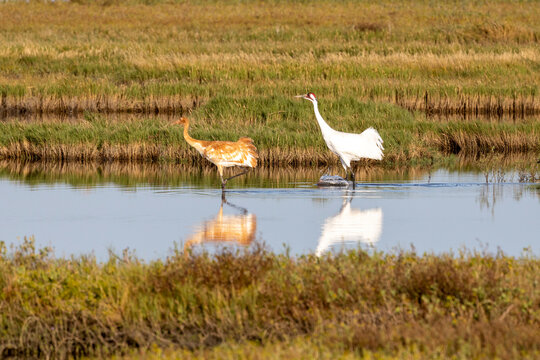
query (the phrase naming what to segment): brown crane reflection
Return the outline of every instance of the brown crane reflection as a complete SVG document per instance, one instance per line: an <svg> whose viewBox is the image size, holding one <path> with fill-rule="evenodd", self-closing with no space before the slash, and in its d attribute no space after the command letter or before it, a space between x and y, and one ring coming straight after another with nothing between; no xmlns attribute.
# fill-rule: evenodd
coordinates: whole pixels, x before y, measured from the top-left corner
<svg viewBox="0 0 540 360"><path fill-rule="evenodd" d="M383 213L381 208L376 208L364 210L351 208L352 197L344 197L341 209L337 215L328 218L323 226L316 251L316 255L319 256L333 246L338 244L353 243L364 243L372 246L379 240L382 232Z"/></svg>
<svg viewBox="0 0 540 360"><path fill-rule="evenodd" d="M232 204L223 197L218 213L215 218L204 222L198 226L196 231L192 236L188 238L184 246L184 253L187 254L188 249L192 248L194 245L209 242L234 242L240 245L247 246L254 240L257 226L257 222L256 215L248 212L245 208ZM241 211L241 214L233 215L223 215L223 205L226 204Z"/></svg>

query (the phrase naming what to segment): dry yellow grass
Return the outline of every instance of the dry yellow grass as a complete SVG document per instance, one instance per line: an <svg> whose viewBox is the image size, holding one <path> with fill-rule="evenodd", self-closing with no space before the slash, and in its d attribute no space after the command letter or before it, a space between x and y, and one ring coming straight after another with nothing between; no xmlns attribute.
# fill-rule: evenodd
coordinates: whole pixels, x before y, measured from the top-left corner
<svg viewBox="0 0 540 360"><path fill-rule="evenodd" d="M193 2L172 4L158 1L151 5L113 1L107 4L98 2L43 4L6 3L0 7L0 58L0 93L4 94L2 111L63 112L90 110L107 111L183 112L220 94L232 99L243 99L263 94L268 97L290 96L309 88L326 95L330 101L345 96L397 103L408 108L438 112L474 112L495 114L501 111L525 114L539 111L537 64L540 60L539 42L540 34L538 2L493 1L464 3L459 6L446 2L385 1L376 3L320 1L316 4L303 2ZM225 117L237 116L232 108Z"/></svg>
<svg viewBox="0 0 540 360"><path fill-rule="evenodd" d="M492 134L472 133L458 130L456 131L444 131L438 134L425 134L423 137L424 143L437 147L446 152L453 153L477 154L480 153L516 153L532 151L538 151L539 142L538 135L535 131L531 134L526 134L503 132L496 132Z"/></svg>

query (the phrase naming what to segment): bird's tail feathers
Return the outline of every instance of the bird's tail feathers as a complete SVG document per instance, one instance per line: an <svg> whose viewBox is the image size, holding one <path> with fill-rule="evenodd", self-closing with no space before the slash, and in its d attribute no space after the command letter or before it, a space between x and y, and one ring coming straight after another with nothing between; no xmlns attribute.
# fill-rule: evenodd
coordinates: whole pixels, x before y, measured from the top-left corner
<svg viewBox="0 0 540 360"><path fill-rule="evenodd" d="M243 138L239 138L238 142L249 144L253 144L253 140L251 138L245 137L241 137Z"/></svg>
<svg viewBox="0 0 540 360"><path fill-rule="evenodd" d="M365 140L363 144L363 157L378 160L382 160L383 156L384 156L383 151L384 149L383 144L383 140L377 130L371 127L362 132L360 136L363 136Z"/></svg>
<svg viewBox="0 0 540 360"><path fill-rule="evenodd" d="M257 160L259 157L257 149L253 143L253 141L251 138L243 137L238 140L238 142L243 144L248 152L249 156L249 166L253 168L257 166Z"/></svg>

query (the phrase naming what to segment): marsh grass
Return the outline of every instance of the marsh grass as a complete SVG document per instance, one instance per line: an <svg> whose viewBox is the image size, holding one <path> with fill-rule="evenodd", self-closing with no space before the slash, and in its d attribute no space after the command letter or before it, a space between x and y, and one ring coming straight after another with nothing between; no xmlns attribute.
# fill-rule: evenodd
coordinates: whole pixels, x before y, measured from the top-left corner
<svg viewBox="0 0 540 360"><path fill-rule="evenodd" d="M82 97L45 96L33 97L8 97L4 92L0 105L0 118L33 114L40 115L54 115L65 116L82 115L87 112L109 113L168 114L172 114L180 116L188 113L192 111L200 105L197 97L192 98L179 96L171 96L163 97L149 96L140 100L127 98L120 95L103 95L99 94Z"/></svg>
<svg viewBox="0 0 540 360"><path fill-rule="evenodd" d="M197 351L186 351L170 349L165 350L155 347L150 349L130 352L124 356L114 356L113 359L209 359L216 360L226 358L230 358L246 360L251 359L300 359L304 360L317 359L336 359L347 360L351 359L380 360L398 360L402 359L415 360L429 359L434 360L454 359L465 360L470 359L473 352L467 349L459 349L449 354L445 346L431 350L422 349L413 345L390 351L382 349L357 352L326 345L318 341L302 337L289 340L260 345L255 342L227 343L214 348ZM519 358L526 360L532 360L538 357L539 353L534 351L529 353L520 353ZM478 359L489 359L490 355L479 355Z"/></svg>
<svg viewBox="0 0 540 360"><path fill-rule="evenodd" d="M10 2L0 5L0 119L0 158L75 161L168 161L192 164L200 162L199 156L185 145L179 133L155 117L187 115L194 120L193 137L214 140L234 140L247 135L255 140L264 166L334 165L337 159L326 150L308 103L293 100L293 95L313 91L318 96L323 117L337 130L359 132L369 126L377 127L386 143L384 166L431 164L442 163L450 154L539 153L539 127L537 119L540 108L538 77L540 27L538 2L473 2L456 6L447 2L386 1L375 3L322 1L317 3L299 2L141 1L106 1L90 2ZM37 119L48 114L86 117L83 122L42 122ZM142 114L142 121L110 122L113 113ZM449 116L459 113L465 120L442 125L429 116ZM512 117L514 125L466 119L482 115L490 119ZM15 122L12 115L25 116L31 121Z"/></svg>
<svg viewBox="0 0 540 360"><path fill-rule="evenodd" d="M111 256L107 262L99 263L91 256L57 259L49 249L37 249L30 238L9 251L3 246L0 253L0 282L2 305L0 348L2 356L38 356L63 358L70 356L102 356L140 351L157 354L164 349L194 357L223 350L232 354L248 349L267 352L271 349L284 347L293 353L313 344L331 354L344 353L361 356L375 353L390 356L400 354L438 354L442 358L460 355L466 358L501 358L532 357L539 352L540 293L537 286L540 262L527 250L518 258L484 252L461 251L453 254L417 254L412 250L385 254L354 251L319 258L312 255L293 257L271 253L258 244L246 250L224 250L215 254L173 252L168 258L145 263L129 252Z"/></svg>
<svg viewBox="0 0 540 360"><path fill-rule="evenodd" d="M133 162L164 161L195 165L205 162L196 151L188 147L183 137L181 128L170 124L175 117L165 116L145 116L131 115L118 120L111 116L97 113L86 113L84 117L76 117L69 121L53 118L44 122L38 118L22 121L17 118L10 118L0 122L0 159L83 161L128 161ZM384 139L385 157L380 164L386 167L401 165L437 165L450 155L466 154L472 156L491 154L538 154L540 150L540 123L534 118L517 122L472 120L439 121L417 113L411 113L395 105L371 102L363 103L354 99L346 98L331 102L321 101L321 109L330 125L339 130L349 132L358 132L370 126L375 127ZM192 116L191 137L206 140L228 140L235 141L242 136L251 137L259 150L261 166L324 166L337 164L338 158L327 149L309 104L285 99L265 99L263 108L257 108L257 100L252 99L225 105L227 99L217 96L207 104L201 117ZM241 109L242 115L234 120L220 116L218 110L224 107ZM371 161L361 161L360 166L378 166L379 162Z"/></svg>
<svg viewBox="0 0 540 360"><path fill-rule="evenodd" d="M206 97L192 96L162 96L150 95L140 99L134 99L119 95L95 95L70 97L42 96L8 97L4 92L0 106L0 117L16 116L32 114L74 115L80 115L86 112L114 113L165 114L180 116L193 112L210 100ZM455 98L451 98L445 95L432 95L428 93L405 96L400 94L399 90L395 90L394 95L376 97L364 95L357 97L364 101L371 101L375 100L395 104L411 111L420 111L427 115L475 117L481 116L495 118L499 118L505 116L520 119L540 114L540 101L533 96L513 96L509 98L498 96L459 96ZM235 101L231 97L228 101Z"/></svg>
<svg viewBox="0 0 540 360"><path fill-rule="evenodd" d="M0 96L0 113L75 113L86 110L111 112L184 113L221 96L226 100L217 111L224 119L237 119L241 113L241 107L226 108L225 104L256 98L255 107L263 108L264 99L295 95L310 90L330 100L347 97L363 101L385 102L428 113L509 114L522 117L540 111L538 73L540 32L539 5L533 1L514 2L510 1L471 2L458 6L448 2L382 1L378 3L322 1L315 3L300 1L268 1L236 2L204 1L188 2L166 1L104 1L75 1L46 4L37 1L4 3L0 8Z"/></svg>

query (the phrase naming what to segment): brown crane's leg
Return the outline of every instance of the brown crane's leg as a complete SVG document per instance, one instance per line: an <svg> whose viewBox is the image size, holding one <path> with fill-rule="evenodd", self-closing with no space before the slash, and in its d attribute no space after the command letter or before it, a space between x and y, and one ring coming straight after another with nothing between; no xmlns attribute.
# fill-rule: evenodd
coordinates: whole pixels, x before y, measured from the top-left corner
<svg viewBox="0 0 540 360"><path fill-rule="evenodd" d="M229 180L230 180L239 176L246 174L249 170L249 168L246 168L245 170L237 174L226 179L225 178L225 183Z"/></svg>
<svg viewBox="0 0 540 360"><path fill-rule="evenodd" d="M352 182L353 190L355 190L355 174L351 166L351 174Z"/></svg>
<svg viewBox="0 0 540 360"><path fill-rule="evenodd" d="M225 190L225 187L227 182L232 179L245 174L249 171L249 168L247 168L243 171L237 174L225 179L223 179L223 168L221 167L217 168L219 169L222 182L222 194Z"/></svg>
<svg viewBox="0 0 540 360"><path fill-rule="evenodd" d="M225 189L225 184L226 186L227 179L224 180L223 177L223 168L222 166L218 166L218 171L220 175L221 181L222 192L222 196Z"/></svg>

